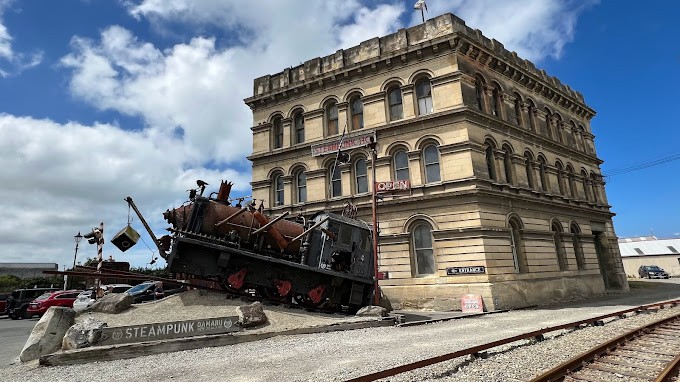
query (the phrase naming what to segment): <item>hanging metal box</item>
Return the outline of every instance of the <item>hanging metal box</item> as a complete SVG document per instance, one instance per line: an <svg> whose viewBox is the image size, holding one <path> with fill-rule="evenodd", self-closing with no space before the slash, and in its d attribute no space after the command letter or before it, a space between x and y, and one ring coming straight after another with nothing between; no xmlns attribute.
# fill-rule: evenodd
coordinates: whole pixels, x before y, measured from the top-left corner
<svg viewBox="0 0 680 382"><path fill-rule="evenodd" d="M123 252L124 252L136 244L140 237L140 234L130 226L128 225L116 234L110 242Z"/></svg>

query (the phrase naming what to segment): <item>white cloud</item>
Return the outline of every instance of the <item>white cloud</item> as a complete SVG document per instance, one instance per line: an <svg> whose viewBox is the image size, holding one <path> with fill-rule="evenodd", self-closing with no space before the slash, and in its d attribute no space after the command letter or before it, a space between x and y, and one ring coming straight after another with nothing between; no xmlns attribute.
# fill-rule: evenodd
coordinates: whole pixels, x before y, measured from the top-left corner
<svg viewBox="0 0 680 382"><path fill-rule="evenodd" d="M517 52L520 57L536 62L548 57L559 58L565 45L573 40L578 16L583 10L599 2L599 0L588 0L582 1L564 0L439 0L428 2L428 12L425 18L430 18L445 12L452 12L465 21L467 25L475 29L480 29L486 37L494 38L504 44L506 49ZM420 11L413 13L411 24L418 24L422 22Z"/></svg>

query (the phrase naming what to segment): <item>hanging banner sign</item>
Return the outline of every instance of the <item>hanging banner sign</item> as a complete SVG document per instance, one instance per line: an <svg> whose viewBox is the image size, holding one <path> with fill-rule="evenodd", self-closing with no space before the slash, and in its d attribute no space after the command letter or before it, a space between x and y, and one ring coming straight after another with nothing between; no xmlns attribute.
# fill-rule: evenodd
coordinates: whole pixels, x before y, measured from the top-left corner
<svg viewBox="0 0 680 382"><path fill-rule="evenodd" d="M375 133L371 133L363 135L351 137L345 137L342 143L341 150L347 150L360 147L364 147L373 142L375 142ZM321 156L338 152L340 141L339 139L334 141L311 146L312 156Z"/></svg>
<svg viewBox="0 0 680 382"><path fill-rule="evenodd" d="M410 180L399 180L397 181L390 181L376 182L375 185L377 193L384 192L403 190L410 190Z"/></svg>

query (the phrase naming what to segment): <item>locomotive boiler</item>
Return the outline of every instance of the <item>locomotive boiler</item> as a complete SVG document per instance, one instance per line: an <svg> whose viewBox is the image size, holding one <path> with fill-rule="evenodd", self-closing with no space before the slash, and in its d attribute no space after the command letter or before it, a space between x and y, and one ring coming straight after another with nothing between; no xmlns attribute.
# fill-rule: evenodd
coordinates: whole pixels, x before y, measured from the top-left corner
<svg viewBox="0 0 680 382"><path fill-rule="evenodd" d="M192 275L197 278L216 281L226 290L232 293L249 295L264 299L332 310L352 312L370 303L373 290L374 259L372 251L370 228L365 222L335 213L318 213L309 219L301 217L289 218L286 213L273 218L265 214L252 203L242 206L240 202L232 205L229 198L231 183L223 182L218 193L204 197L199 182L200 194L192 189L189 202L179 207L165 212L164 217L171 225L171 234L160 240L167 251L168 271Z"/></svg>

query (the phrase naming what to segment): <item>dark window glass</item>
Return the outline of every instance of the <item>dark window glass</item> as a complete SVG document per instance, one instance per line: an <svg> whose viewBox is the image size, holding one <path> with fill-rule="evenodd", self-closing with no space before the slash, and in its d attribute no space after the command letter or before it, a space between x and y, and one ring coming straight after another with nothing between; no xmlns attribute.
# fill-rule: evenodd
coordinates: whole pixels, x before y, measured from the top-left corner
<svg viewBox="0 0 680 382"><path fill-rule="evenodd" d="M416 275L425 275L434 274L436 269L432 244L432 235L429 226L422 224L415 228L412 235L414 254Z"/></svg>
<svg viewBox="0 0 680 382"><path fill-rule="evenodd" d="M364 193L368 192L368 185L367 168L367 164L365 159L361 159L356 162L355 169L356 193Z"/></svg>
<svg viewBox="0 0 680 382"><path fill-rule="evenodd" d="M284 204L284 186L283 177L278 175L275 179L275 200L276 206L279 206Z"/></svg>
<svg viewBox="0 0 680 382"><path fill-rule="evenodd" d="M562 230L556 222L552 226L554 245L558 262L559 270L561 271L568 270L568 266L564 249L564 246L562 240Z"/></svg>
<svg viewBox="0 0 680 382"><path fill-rule="evenodd" d="M394 157L395 180L406 180L410 179L407 155L405 151L398 151Z"/></svg>
<svg viewBox="0 0 680 382"><path fill-rule="evenodd" d="M497 117L501 117L501 109L500 92L498 88L494 87L492 90L492 114Z"/></svg>
<svg viewBox="0 0 680 382"><path fill-rule="evenodd" d="M521 226L514 218L509 221L511 232L511 246L515 271L519 273L525 273L528 271L526 261L523 254L523 248L522 237L520 231Z"/></svg>
<svg viewBox="0 0 680 382"><path fill-rule="evenodd" d="M418 106L418 115L425 115L433 112L433 107L431 91L431 86L429 80L420 80L416 85L416 94Z"/></svg>
<svg viewBox="0 0 680 382"><path fill-rule="evenodd" d="M388 94L388 98L390 117L391 121L403 119L403 107L401 89L397 87L390 90Z"/></svg>
<svg viewBox="0 0 680 382"><path fill-rule="evenodd" d="M514 103L515 113L516 122L518 126L522 126L522 122L521 113L522 113L521 102L519 99L516 99Z"/></svg>
<svg viewBox="0 0 680 382"><path fill-rule="evenodd" d="M525 167L527 178L528 184L530 188L533 188L535 184L534 181L533 165L531 159L527 154L525 157Z"/></svg>
<svg viewBox="0 0 680 382"><path fill-rule="evenodd" d="M491 146L487 146L486 150L485 151L486 161L488 173L491 180L497 180L497 178L495 168L495 159L493 151L493 149Z"/></svg>
<svg viewBox="0 0 680 382"><path fill-rule="evenodd" d="M276 118L273 123L274 143L274 148L281 148L283 145L283 126L282 121L280 118Z"/></svg>
<svg viewBox="0 0 680 382"><path fill-rule="evenodd" d="M331 196L334 197L340 196L342 195L341 172L339 168L335 167L330 170L331 176Z"/></svg>
<svg viewBox="0 0 680 382"><path fill-rule="evenodd" d="M304 119L303 115L300 111L300 113L296 114L294 119L295 137L295 143L303 143L305 139L304 138L305 134Z"/></svg>
<svg viewBox="0 0 680 382"><path fill-rule="evenodd" d="M428 145L424 150L424 157L425 177L426 183L439 182L440 178L439 155L437 147L433 145Z"/></svg>
<svg viewBox="0 0 680 382"><path fill-rule="evenodd" d="M328 136L334 135L338 134L338 110L336 102L332 102L327 105L326 110L326 131Z"/></svg>
<svg viewBox="0 0 680 382"><path fill-rule="evenodd" d="M363 122L363 104L360 98L356 98L351 102L351 106L352 128L355 129L361 129L364 127Z"/></svg>
<svg viewBox="0 0 680 382"><path fill-rule="evenodd" d="M484 111L483 102L484 94L483 83L481 79L482 78L476 78L475 84L476 104L477 108L481 111Z"/></svg>
<svg viewBox="0 0 680 382"><path fill-rule="evenodd" d="M570 231L572 235L572 242L573 246L578 269L581 270L586 269L585 262L580 236L580 230L575 224L571 224Z"/></svg>
<svg viewBox="0 0 680 382"><path fill-rule="evenodd" d="M301 203L302 202L306 202L307 198L306 187L306 176L303 171L299 171L296 176L297 198L297 202Z"/></svg>
<svg viewBox="0 0 680 382"><path fill-rule="evenodd" d="M506 178L506 182L510 184L514 184L514 181L512 173L512 166L511 155L507 148L504 153L504 166Z"/></svg>

